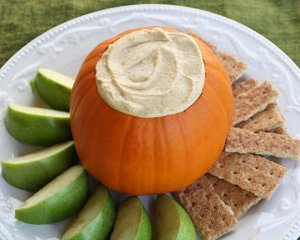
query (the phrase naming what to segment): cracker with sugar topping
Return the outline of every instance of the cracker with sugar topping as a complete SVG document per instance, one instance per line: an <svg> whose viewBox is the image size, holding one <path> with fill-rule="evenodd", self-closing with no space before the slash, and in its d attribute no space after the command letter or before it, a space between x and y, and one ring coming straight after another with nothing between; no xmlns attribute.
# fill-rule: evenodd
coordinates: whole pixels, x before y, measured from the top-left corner
<svg viewBox="0 0 300 240"><path fill-rule="evenodd" d="M236 218L239 218L244 214L253 206L257 204L261 199L262 198L257 196L252 193L245 190L236 185L230 183L222 179L216 177L210 174L206 174L207 179L214 188L217 193L223 202L231 208L234 213Z"/></svg>
<svg viewBox="0 0 300 240"><path fill-rule="evenodd" d="M249 130L254 132L267 131L271 131L283 125L284 121L284 120L280 112L277 104L270 104L265 110L256 114L246 121L239 123L236 127Z"/></svg>
<svg viewBox="0 0 300 240"><path fill-rule="evenodd" d="M281 125L276 128L269 131L270 132L276 133L279 134L283 134L288 135L288 133L283 123L282 125Z"/></svg>
<svg viewBox="0 0 300 240"><path fill-rule="evenodd" d="M219 60L223 65L225 69L226 70L230 80L232 82L238 79L246 72L247 68L247 64L241 60L234 56L224 51L222 51L217 53Z"/></svg>
<svg viewBox="0 0 300 240"><path fill-rule="evenodd" d="M194 224L201 234L204 240L214 240L218 238L224 234L232 230L236 225L237 221L230 207L227 206L220 198L205 176L202 176L196 181L191 185L186 188L175 193L174 194L176 198L179 202L186 210L190 216Z"/></svg>
<svg viewBox="0 0 300 240"><path fill-rule="evenodd" d="M280 182L286 173L287 169L265 158L259 156L248 154L233 153L229 153L223 152L209 173L219 178L227 181L232 184L237 185L243 189L248 191L259 197L266 199L269 199L278 187Z"/></svg>
<svg viewBox="0 0 300 240"><path fill-rule="evenodd" d="M225 151L228 152L249 153L261 155L272 156L283 158L287 158L300 159L300 140L293 138L287 135L268 132L261 132L255 133L252 131L232 127L227 137L225 145Z"/></svg>
<svg viewBox="0 0 300 240"><path fill-rule="evenodd" d="M248 91L249 90L255 87L259 86L260 83L257 80L250 78L245 80L234 82L232 85L233 96L235 97L238 96L238 95Z"/></svg>
<svg viewBox="0 0 300 240"><path fill-rule="evenodd" d="M267 80L265 82L243 93L238 95L234 100L234 109L233 124L234 126L242 122L247 120L253 116L257 113L263 111L270 104L275 102L279 95L279 94L272 86Z"/></svg>

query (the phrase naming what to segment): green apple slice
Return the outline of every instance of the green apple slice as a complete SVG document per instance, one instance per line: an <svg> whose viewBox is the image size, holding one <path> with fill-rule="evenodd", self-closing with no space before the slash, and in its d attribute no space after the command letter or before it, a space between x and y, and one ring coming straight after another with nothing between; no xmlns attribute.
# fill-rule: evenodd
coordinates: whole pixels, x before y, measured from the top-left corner
<svg viewBox="0 0 300 240"><path fill-rule="evenodd" d="M89 190L88 179L87 173L82 166L77 165L70 168L49 183L31 197L19 208L15 210L15 217L20 221L33 224L47 224L57 222L67 218L79 211L85 202L87 198Z"/></svg>
<svg viewBox="0 0 300 240"><path fill-rule="evenodd" d="M9 133L16 139L22 142L29 144L43 146L48 146L65 141L72 139L72 136L69 123L70 117L69 113L65 112L47 109L32 107L23 106L14 104L9 104L7 112L5 118L5 125Z"/></svg>
<svg viewBox="0 0 300 240"><path fill-rule="evenodd" d="M107 239L110 233L115 219L116 211L115 206L109 193L107 189L103 186L99 186L93 195L88 201L75 220L63 235L62 240L101 240Z"/></svg>
<svg viewBox="0 0 300 240"><path fill-rule="evenodd" d="M189 216L183 208L174 199L167 195L159 195L156 201L155 216L156 230L157 240L197 240L196 233L195 228Z"/></svg>
<svg viewBox="0 0 300 240"><path fill-rule="evenodd" d="M131 197L123 201L120 206L117 215L116 221L110 239L113 240L152 240L152 234L151 225L148 214L140 201L137 197Z"/></svg>
<svg viewBox="0 0 300 240"><path fill-rule="evenodd" d="M45 101L48 105L57 110L69 111L70 97L72 88L74 83L73 79L67 76L47 68L40 68L38 71L36 76L34 80L34 85L41 98Z"/></svg>
<svg viewBox="0 0 300 240"><path fill-rule="evenodd" d="M73 141L69 141L64 143L63 143L52 146L35 153L30 154L16 158L13 160L6 160L2 161L2 174L5 180L11 185L20 189L31 191L35 191L41 188L58 175L71 166L75 163L76 153Z"/></svg>

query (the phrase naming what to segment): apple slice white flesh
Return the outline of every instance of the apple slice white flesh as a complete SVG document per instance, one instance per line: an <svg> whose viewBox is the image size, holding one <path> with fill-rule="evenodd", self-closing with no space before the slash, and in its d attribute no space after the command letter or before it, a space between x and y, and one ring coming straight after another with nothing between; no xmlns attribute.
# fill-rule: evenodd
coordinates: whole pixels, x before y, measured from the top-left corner
<svg viewBox="0 0 300 240"><path fill-rule="evenodd" d="M113 231L110 238L112 240L152 240L152 235L151 224L147 213L140 200L136 197L130 197L121 203L118 210L116 221L114 225Z"/></svg>
<svg viewBox="0 0 300 240"><path fill-rule="evenodd" d="M157 240L197 240L195 228L189 216L179 203L177 203L174 199L167 195L159 195L156 201L155 215L156 233Z"/></svg>
<svg viewBox="0 0 300 240"><path fill-rule="evenodd" d="M87 198L89 190L88 178L87 173L83 167L79 165L77 165L68 169L45 186L31 197L19 208L15 210L15 218L26 223L37 224L47 224L57 222L67 218L79 211L85 202Z"/></svg>
<svg viewBox="0 0 300 240"><path fill-rule="evenodd" d="M110 233L115 219L116 211L115 206L110 195L108 191L104 186L100 185L81 211L78 216L64 234L61 240L77 240L81 239L88 240L101 240L107 239Z"/></svg>
<svg viewBox="0 0 300 240"><path fill-rule="evenodd" d="M2 175L5 180L10 184L15 187L25 190L31 191L35 191L41 188L55 177L68 168L72 166L75 162L76 157L76 153L73 141L70 141L55 145L34 153L8 160L3 160L1 164L2 166Z"/></svg>

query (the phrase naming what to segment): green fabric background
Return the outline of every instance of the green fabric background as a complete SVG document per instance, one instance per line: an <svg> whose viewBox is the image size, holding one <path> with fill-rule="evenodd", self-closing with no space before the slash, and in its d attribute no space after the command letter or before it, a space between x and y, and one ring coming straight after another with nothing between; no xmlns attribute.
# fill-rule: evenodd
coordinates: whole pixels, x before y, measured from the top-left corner
<svg viewBox="0 0 300 240"><path fill-rule="evenodd" d="M38 0L0 0L0 67L17 51L28 42L49 29L63 22L87 13L99 10L123 5L149 3L174 4L188 6L210 11L227 17L235 20L255 30L269 39L282 49L285 53L291 57L298 66L300 65L300 48L299 44L300 38L300 0L189 0L147 0L149 1L135 0L50 0L46 1Z"/></svg>

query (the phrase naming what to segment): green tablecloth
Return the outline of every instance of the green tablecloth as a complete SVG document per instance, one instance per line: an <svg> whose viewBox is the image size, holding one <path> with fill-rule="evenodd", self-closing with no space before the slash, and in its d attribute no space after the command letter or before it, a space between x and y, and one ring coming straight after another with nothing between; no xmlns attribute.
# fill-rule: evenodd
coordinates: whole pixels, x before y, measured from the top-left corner
<svg viewBox="0 0 300 240"><path fill-rule="evenodd" d="M172 4L188 6L210 11L227 17L235 20L255 30L269 39L282 49L285 53L291 57L298 66L300 65L300 0L198 0L152 0L148 1L136 0L50 0L46 1L36 0L0 0L0 67L17 51L28 42L49 29L61 23L81 15L91 12L99 10L123 5L149 3Z"/></svg>

